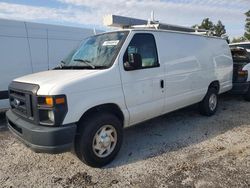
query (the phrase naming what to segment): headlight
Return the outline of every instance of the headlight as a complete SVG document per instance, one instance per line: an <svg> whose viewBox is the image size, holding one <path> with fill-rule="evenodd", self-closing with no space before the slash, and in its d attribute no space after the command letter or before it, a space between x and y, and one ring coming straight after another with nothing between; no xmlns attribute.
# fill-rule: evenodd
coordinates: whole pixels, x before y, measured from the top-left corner
<svg viewBox="0 0 250 188"><path fill-rule="evenodd" d="M48 110L48 117L51 122L54 122L55 120L54 113L51 109L49 112Z"/></svg>
<svg viewBox="0 0 250 188"><path fill-rule="evenodd" d="M67 112L67 105L66 96L64 95L58 95L56 96L39 96L38 99L38 112L39 122L41 125L56 126L57 126L61 125Z"/></svg>

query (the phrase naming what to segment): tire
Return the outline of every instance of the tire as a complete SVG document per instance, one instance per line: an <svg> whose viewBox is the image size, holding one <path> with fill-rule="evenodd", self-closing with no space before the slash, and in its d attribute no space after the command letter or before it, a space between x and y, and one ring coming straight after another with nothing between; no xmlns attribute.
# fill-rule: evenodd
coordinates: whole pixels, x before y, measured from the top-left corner
<svg viewBox="0 0 250 188"><path fill-rule="evenodd" d="M96 113L90 117L86 120L77 125L80 126L79 131L79 135L76 136L75 143L75 151L78 158L83 162L88 165L92 167L100 167L104 166L112 161L118 153L121 147L122 142L123 138L123 130L121 121L114 115L107 113Z"/></svg>
<svg viewBox="0 0 250 188"><path fill-rule="evenodd" d="M216 89L214 88L209 88L206 95L202 101L201 101L199 105L199 109L201 114L206 116L210 116L214 115L217 110L218 106L218 93ZM213 101L215 102L212 102Z"/></svg>

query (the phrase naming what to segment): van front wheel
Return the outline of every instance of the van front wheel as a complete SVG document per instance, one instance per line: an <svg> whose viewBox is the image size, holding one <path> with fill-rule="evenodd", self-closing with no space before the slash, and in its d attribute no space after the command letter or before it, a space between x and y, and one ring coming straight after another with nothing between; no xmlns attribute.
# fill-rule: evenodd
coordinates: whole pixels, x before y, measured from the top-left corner
<svg viewBox="0 0 250 188"><path fill-rule="evenodd" d="M206 95L202 101L201 101L199 105L200 113L203 115L210 116L214 115L217 109L218 105L218 95L217 90L213 88L209 88L209 89Z"/></svg>
<svg viewBox="0 0 250 188"><path fill-rule="evenodd" d="M86 164L93 167L101 167L107 164L113 160L121 148L123 133L122 125L119 119L115 116L111 114L105 113L97 113L87 120L82 122L79 126L81 126L79 130L79 134L76 138L75 143L75 150L78 158Z"/></svg>

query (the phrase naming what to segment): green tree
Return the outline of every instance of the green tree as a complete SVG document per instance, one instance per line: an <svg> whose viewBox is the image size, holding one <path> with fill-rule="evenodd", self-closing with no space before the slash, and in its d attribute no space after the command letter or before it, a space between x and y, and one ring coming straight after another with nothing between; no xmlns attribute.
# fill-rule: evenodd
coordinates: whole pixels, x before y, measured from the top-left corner
<svg viewBox="0 0 250 188"><path fill-rule="evenodd" d="M200 26L199 25L199 29L203 29L213 31L214 30L214 26L213 22L208 19L210 18L207 18L203 19L203 20Z"/></svg>
<svg viewBox="0 0 250 188"><path fill-rule="evenodd" d="M220 37L224 34L226 34L226 31L225 27L220 20L219 20L217 24L215 25L214 26L214 31L215 35Z"/></svg>
<svg viewBox="0 0 250 188"><path fill-rule="evenodd" d="M244 37L248 40L250 40L250 9L249 11L245 13L245 14L247 18L246 19L245 30Z"/></svg>
<svg viewBox="0 0 250 188"><path fill-rule="evenodd" d="M220 20L218 21L216 25L211 21L210 20L209 18L205 18L201 23L201 25L195 24L197 25L193 25L192 28L204 29L212 32L215 36L219 36L220 37L224 34L226 34L226 30L225 27Z"/></svg>

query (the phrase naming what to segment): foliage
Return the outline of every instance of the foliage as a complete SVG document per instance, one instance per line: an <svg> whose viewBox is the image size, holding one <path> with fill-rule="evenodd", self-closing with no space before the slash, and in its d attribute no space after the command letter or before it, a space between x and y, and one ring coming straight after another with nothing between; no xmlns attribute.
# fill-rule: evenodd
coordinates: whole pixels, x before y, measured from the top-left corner
<svg viewBox="0 0 250 188"><path fill-rule="evenodd" d="M208 19L210 18L205 18L202 22L200 26L199 27L200 29L211 30L211 31L214 30L214 26L213 22Z"/></svg>
<svg viewBox="0 0 250 188"><path fill-rule="evenodd" d="M214 27L214 31L216 36L221 36L225 34L226 32L225 26L224 26L220 20L218 22Z"/></svg>
<svg viewBox="0 0 250 188"><path fill-rule="evenodd" d="M205 20L204 18L200 25L197 24L191 27L195 28L202 29L203 29L213 32L215 36L219 36L220 37L225 34L226 34L226 30L225 27L220 20L215 25L212 21L211 22L209 18L205 18Z"/></svg>
<svg viewBox="0 0 250 188"><path fill-rule="evenodd" d="M245 13L246 17L245 31L244 36L247 40L250 40L250 9L249 11Z"/></svg>

